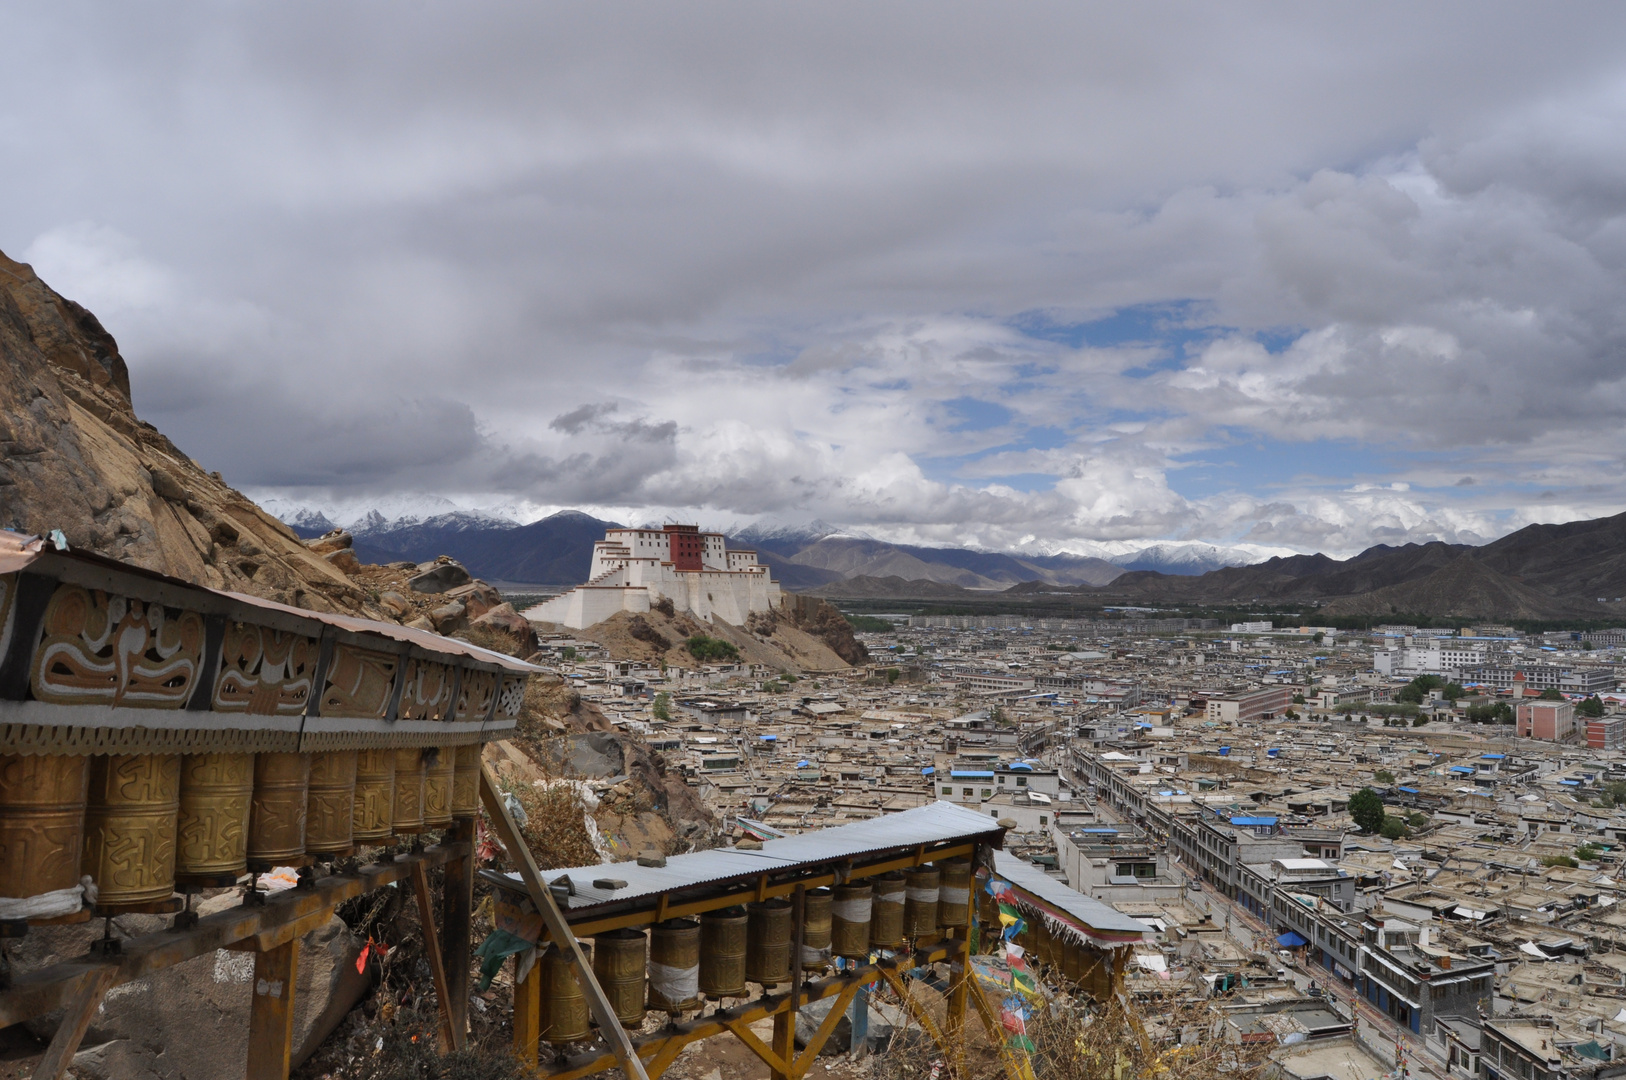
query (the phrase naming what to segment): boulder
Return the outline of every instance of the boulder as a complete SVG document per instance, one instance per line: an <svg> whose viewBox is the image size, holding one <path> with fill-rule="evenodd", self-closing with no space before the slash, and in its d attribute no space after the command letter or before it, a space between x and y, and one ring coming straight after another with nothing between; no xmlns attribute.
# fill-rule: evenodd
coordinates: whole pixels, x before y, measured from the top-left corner
<svg viewBox="0 0 1626 1080"><path fill-rule="evenodd" d="M72 1063L80 1076L115 1080L195 1080L244 1074L254 961L251 953L218 950L110 989ZM295 999L295 1063L314 1051L369 988L368 977L354 970L361 945L337 916L305 936L301 943ZM91 940L102 935L102 923L97 920L76 926L35 928L13 948L24 970L85 956ZM130 935L161 931L170 921L161 916L127 915L115 919L118 930ZM49 1039L61 1021L60 1011L27 1022L38 1038ZM202 914L241 903L234 891L197 905Z"/></svg>
<svg viewBox="0 0 1626 1080"><path fill-rule="evenodd" d="M514 639L518 645L520 654L525 655L535 651L538 644L534 627L507 602L502 602L474 619L473 625L484 626L501 631Z"/></svg>
<svg viewBox="0 0 1626 1080"><path fill-rule="evenodd" d="M404 624L410 628L417 629L431 633L437 633L434 623L428 618L424 616L419 616Z"/></svg>
<svg viewBox="0 0 1626 1080"><path fill-rule="evenodd" d="M476 580L467 585L448 590L446 595L449 600L456 600L464 604L468 619L475 620L503 604L500 593L493 587L484 581Z"/></svg>
<svg viewBox="0 0 1626 1080"><path fill-rule="evenodd" d="M626 770L626 758L624 749L615 735L607 732L587 732L574 735L569 739L568 760L569 770L575 775L587 778L603 778L623 775Z"/></svg>
<svg viewBox="0 0 1626 1080"><path fill-rule="evenodd" d="M361 563L353 551L347 548L342 548L327 553L323 555L324 560L346 574L352 574L358 572L361 567Z"/></svg>
<svg viewBox="0 0 1626 1080"><path fill-rule="evenodd" d="M386 609L398 616L406 614L411 608L411 604L405 596L394 590L386 590L379 595L379 603Z"/></svg>
<svg viewBox="0 0 1626 1080"><path fill-rule="evenodd" d="M448 560L418 565L419 572L408 580L407 584L413 591L433 594L446 592L457 587L469 584L473 579L466 569L453 560Z"/></svg>
<svg viewBox="0 0 1626 1080"><path fill-rule="evenodd" d="M306 546L313 552L324 555L341 550L347 550L353 548L353 536L347 531L340 528L332 530L318 538L305 541Z"/></svg>
<svg viewBox="0 0 1626 1080"><path fill-rule="evenodd" d="M429 613L429 617L437 633L448 634L466 625L466 609L462 603L454 601L434 608Z"/></svg>

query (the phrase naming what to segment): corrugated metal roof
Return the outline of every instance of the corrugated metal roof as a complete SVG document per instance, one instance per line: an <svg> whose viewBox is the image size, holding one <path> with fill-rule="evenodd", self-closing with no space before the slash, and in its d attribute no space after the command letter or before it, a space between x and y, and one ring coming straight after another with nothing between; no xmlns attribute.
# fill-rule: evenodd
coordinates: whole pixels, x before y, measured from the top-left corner
<svg viewBox="0 0 1626 1080"><path fill-rule="evenodd" d="M719 849L669 857L664 867L644 867L633 861L545 871L542 876L550 883L568 874L575 891L568 904L570 912L708 885L719 885L735 880L947 841L987 836L1000 843L1003 831L989 818L951 803L939 802L874 819L764 842L760 850ZM593 888L593 881L605 878L624 880L627 886L613 890ZM518 873L503 875L523 890Z"/></svg>
<svg viewBox="0 0 1626 1080"><path fill-rule="evenodd" d="M1003 851L994 851L995 873L1012 884L1076 918L1086 926L1097 930L1127 933L1151 933L1153 928L1142 922L1121 913L1104 903L1080 893L1021 858Z"/></svg>

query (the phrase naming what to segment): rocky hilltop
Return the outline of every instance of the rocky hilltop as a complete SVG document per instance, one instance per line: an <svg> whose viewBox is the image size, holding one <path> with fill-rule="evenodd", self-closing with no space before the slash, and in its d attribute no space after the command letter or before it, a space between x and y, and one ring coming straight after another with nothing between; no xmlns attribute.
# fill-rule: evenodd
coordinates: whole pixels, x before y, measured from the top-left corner
<svg viewBox="0 0 1626 1080"><path fill-rule="evenodd" d="M358 584L328 558L307 548L295 533L195 461L133 411L128 372L115 340L89 310L55 292L27 265L0 255L0 526L42 535L59 529L73 546L211 587L244 592L311 609L390 618Z"/></svg>

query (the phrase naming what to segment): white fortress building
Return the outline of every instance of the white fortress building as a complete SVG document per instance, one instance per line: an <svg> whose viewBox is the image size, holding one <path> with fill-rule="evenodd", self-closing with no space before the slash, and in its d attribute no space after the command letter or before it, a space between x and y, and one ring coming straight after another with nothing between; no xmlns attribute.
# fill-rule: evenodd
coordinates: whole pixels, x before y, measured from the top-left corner
<svg viewBox="0 0 1626 1080"><path fill-rule="evenodd" d="M595 543L588 582L523 612L526 618L581 630L620 612L647 612L664 598L670 599L674 608L708 621L715 617L734 625L743 625L750 613L778 609L782 591L752 550L726 550L722 533L702 533L695 525L667 525L660 529L610 529L604 539Z"/></svg>

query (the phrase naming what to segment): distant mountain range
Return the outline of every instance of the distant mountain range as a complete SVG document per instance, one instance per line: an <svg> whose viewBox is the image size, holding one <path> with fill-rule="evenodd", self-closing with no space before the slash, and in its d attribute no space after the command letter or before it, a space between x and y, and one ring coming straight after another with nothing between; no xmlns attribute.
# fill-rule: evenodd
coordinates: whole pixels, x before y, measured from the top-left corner
<svg viewBox="0 0 1626 1080"><path fill-rule="evenodd" d="M805 591L855 578L934 582L970 590L995 591L1032 580L1054 585L1103 585L1132 570L1154 569L1169 574L1193 574L1257 559L1257 553L1205 544L1161 544L1113 549L1098 544L1101 554L1026 554L893 544L815 520L802 525L749 525L725 530L731 547L752 548L786 588ZM564 511L524 526L497 514L463 510L391 519L374 509L347 521L336 521L320 510L279 504L278 516L303 536L314 537L341 525L353 532L357 556L369 562L424 561L441 554L450 554L486 580L555 586L577 585L586 579L593 543L618 524L575 511Z"/></svg>

